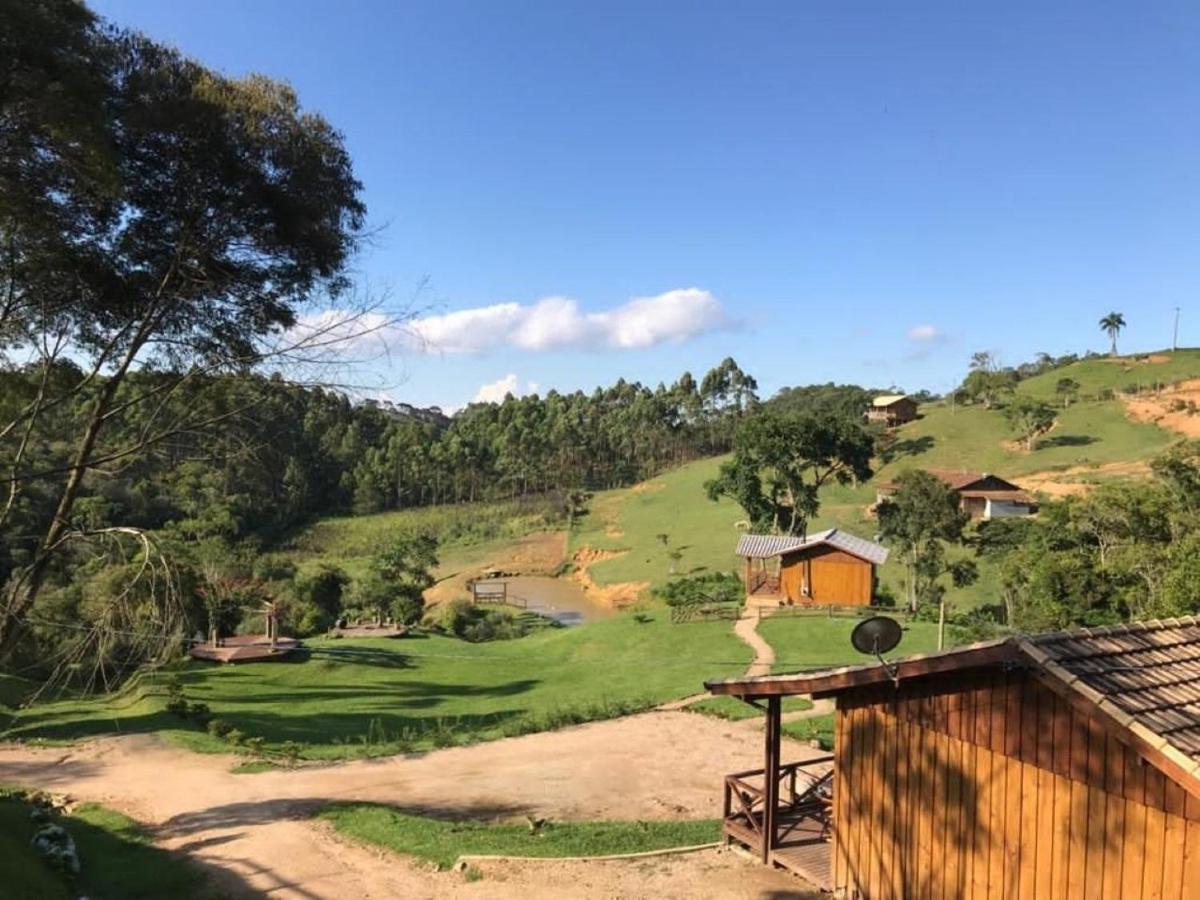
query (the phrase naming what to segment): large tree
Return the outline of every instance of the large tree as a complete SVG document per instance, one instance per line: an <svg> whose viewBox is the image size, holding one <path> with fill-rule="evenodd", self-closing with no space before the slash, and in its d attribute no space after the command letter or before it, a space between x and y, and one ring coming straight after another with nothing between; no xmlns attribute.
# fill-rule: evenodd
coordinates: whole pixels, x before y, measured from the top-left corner
<svg viewBox="0 0 1200 900"><path fill-rule="evenodd" d="M976 579L975 563L969 559L949 560L946 550L947 544L961 544L968 517L961 509L958 495L942 480L924 470L911 470L902 473L895 479L896 491L878 505L877 511L883 540L894 546L904 559L908 572L906 584L910 611L915 613L922 603L938 603L940 626L945 626L945 585L941 579L948 574L954 586L965 586ZM939 627L939 647L943 640L943 629Z"/></svg>
<svg viewBox="0 0 1200 900"><path fill-rule="evenodd" d="M102 23L71 0L25 3L2 0L0 28L5 74L0 87L0 351L30 371L32 391L0 428L8 498L0 519L12 512L23 486L36 479L57 478L53 515L23 568L9 581L0 610L0 656L4 655L62 547L83 532L74 517L89 474L127 461L157 441L207 424L190 417L164 420L155 416L167 396L194 377L220 370L246 370L286 345L305 307L339 294L366 214L342 139L321 116L302 110L289 86L258 76L233 80L143 36ZM42 417L65 403L78 411L64 463L42 468L28 453ZM137 405L147 410L138 437L120 446L105 443L110 421ZM128 379L141 368L173 373L155 385L132 388ZM84 363L73 378L55 379L67 361Z"/></svg>
<svg viewBox="0 0 1200 900"><path fill-rule="evenodd" d="M859 423L839 416L818 416L763 410L745 421L736 433L733 458L721 465L717 477L704 485L711 500L727 495L741 505L753 527L781 534L799 535L805 533L808 521L819 511L819 490L827 483L844 483L869 478L873 440Z"/></svg>

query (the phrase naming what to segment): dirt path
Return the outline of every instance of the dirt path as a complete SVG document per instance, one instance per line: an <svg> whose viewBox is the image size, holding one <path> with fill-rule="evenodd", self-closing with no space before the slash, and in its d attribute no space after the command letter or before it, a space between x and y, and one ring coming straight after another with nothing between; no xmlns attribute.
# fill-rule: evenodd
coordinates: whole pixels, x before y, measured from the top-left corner
<svg viewBox="0 0 1200 900"><path fill-rule="evenodd" d="M749 610L743 610L742 614L735 624L734 633L755 651L755 658L746 671L746 677L765 675L770 674L775 661L775 654L773 648L757 631L758 619L757 615L750 614Z"/></svg>
<svg viewBox="0 0 1200 900"><path fill-rule="evenodd" d="M608 897L658 893L664 896L782 897L802 886L795 879L749 865L736 855L708 853L669 862L501 864L481 882L470 884L454 873L433 873L421 865L341 841L309 816L316 810L339 799L381 802L424 813L492 820L533 814L556 820L719 818L721 774L759 765L761 748L737 724L683 713L650 713L568 729L423 754L248 775L231 775L232 757L193 754L146 735L99 739L65 750L8 745L0 747L0 782L42 788L109 805L153 827L162 846L185 851L229 877L229 890L245 885L274 897L325 898L563 896L564 888L571 896ZM795 741L786 741L786 758L804 760L817 752ZM656 890L665 870L675 875Z"/></svg>
<svg viewBox="0 0 1200 900"><path fill-rule="evenodd" d="M1046 494L1053 497L1060 497L1086 494L1094 485L1083 479L1091 478L1142 477L1150 472L1148 461L1136 460L1090 465L1080 465L1061 469L1030 473L1019 477L1019 483L1025 490Z"/></svg>

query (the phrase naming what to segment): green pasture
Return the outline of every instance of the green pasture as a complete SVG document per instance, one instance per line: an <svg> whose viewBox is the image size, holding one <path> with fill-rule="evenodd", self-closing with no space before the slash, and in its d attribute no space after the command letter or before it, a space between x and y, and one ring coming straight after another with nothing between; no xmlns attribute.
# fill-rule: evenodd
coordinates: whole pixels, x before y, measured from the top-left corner
<svg viewBox="0 0 1200 900"><path fill-rule="evenodd" d="M340 835L448 868L462 855L500 855L544 858L567 857L589 857L642 852L717 842L721 825L715 820L665 821L550 822L537 827L526 824L490 824L450 821L411 814L388 807L370 804L347 804L331 807L320 814Z"/></svg>
<svg viewBox="0 0 1200 900"><path fill-rule="evenodd" d="M262 737L268 753L279 752L287 740L303 745L299 755L309 759L335 759L379 755L496 738L619 715L697 692L706 678L739 674L749 662L752 654L723 621L671 626L663 610L634 616L628 615L575 628L547 630L518 640L476 644L425 633L397 640L313 640L308 656L299 661L213 666L195 663L178 673L188 701L208 704L213 716L231 723L245 738ZM61 739L122 732L162 732L196 750L228 749L228 745L165 711L163 677L146 677L120 694L106 698L41 704L19 713L5 737Z"/></svg>

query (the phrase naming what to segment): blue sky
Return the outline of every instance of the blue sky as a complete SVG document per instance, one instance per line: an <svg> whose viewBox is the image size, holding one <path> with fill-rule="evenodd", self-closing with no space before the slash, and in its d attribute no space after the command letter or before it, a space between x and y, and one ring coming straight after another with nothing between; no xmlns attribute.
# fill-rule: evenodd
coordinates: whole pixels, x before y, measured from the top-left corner
<svg viewBox="0 0 1200 900"><path fill-rule="evenodd" d="M147 32L232 75L256 71L287 80L346 135L378 238L357 264L365 284L406 299L425 278L423 334L439 341L439 352L406 351L380 372L396 400L458 406L489 384L585 389L623 377L653 383L734 356L765 388L830 380L944 390L958 380L972 351L989 349L1011 364L1036 354L1106 348L1096 320L1113 309L1129 320L1121 349L1146 350L1169 346L1175 305L1182 306L1181 344L1200 343L1200 203L1200 7L1193 3L911 3L317 2L290 0L207 0L203 3L105 0L92 4L103 15Z"/></svg>

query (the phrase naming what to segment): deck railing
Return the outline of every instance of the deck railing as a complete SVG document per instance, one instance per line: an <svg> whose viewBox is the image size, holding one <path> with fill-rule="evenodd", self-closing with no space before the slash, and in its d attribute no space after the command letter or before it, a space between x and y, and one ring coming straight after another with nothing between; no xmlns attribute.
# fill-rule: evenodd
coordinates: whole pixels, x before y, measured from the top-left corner
<svg viewBox="0 0 1200 900"><path fill-rule="evenodd" d="M767 571L763 570L752 573L749 577L747 592L751 595L777 595L780 591L780 579L778 575L774 575Z"/></svg>
<svg viewBox="0 0 1200 900"><path fill-rule="evenodd" d="M770 849L777 846L780 831L801 818L817 819L827 829L829 822L829 797L833 775L833 755L780 765L777 775L779 782L777 813L774 817L776 834L765 835L765 814L766 790L764 769L749 770L726 775L724 783L723 812L723 836L726 840L733 838L761 849Z"/></svg>

